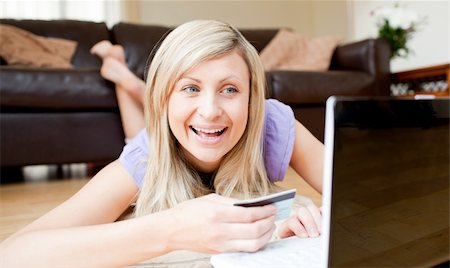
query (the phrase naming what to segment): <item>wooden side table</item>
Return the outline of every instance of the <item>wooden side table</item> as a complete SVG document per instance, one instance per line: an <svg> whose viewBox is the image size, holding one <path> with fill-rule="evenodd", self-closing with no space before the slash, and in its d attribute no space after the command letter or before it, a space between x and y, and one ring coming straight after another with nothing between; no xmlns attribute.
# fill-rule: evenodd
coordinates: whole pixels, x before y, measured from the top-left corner
<svg viewBox="0 0 450 268"><path fill-rule="evenodd" d="M411 96L421 94L440 96L450 96L449 92L450 78L450 64L442 64L444 65L439 65L423 68L400 72L391 74L391 78L392 82L391 87L391 96Z"/></svg>

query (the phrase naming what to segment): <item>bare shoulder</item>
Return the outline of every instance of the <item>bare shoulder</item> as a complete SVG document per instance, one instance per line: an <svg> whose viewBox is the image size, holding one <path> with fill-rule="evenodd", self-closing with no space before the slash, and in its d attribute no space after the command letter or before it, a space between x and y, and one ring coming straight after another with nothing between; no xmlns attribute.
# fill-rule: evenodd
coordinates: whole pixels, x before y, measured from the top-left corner
<svg viewBox="0 0 450 268"><path fill-rule="evenodd" d="M49 229L91 225L113 222L135 201L138 189L131 177L119 161L116 160L104 168L97 174L81 189L77 193L61 204L15 234L31 231Z"/></svg>

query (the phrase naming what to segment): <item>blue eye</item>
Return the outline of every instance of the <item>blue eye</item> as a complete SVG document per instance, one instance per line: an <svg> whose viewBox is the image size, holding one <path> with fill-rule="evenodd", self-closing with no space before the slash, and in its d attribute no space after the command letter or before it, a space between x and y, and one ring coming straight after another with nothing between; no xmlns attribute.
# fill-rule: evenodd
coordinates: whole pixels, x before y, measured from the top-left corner
<svg viewBox="0 0 450 268"><path fill-rule="evenodd" d="M199 92L199 89L193 86L189 86L182 89L182 90L187 93L189 94L193 94L194 93Z"/></svg>
<svg viewBox="0 0 450 268"><path fill-rule="evenodd" d="M228 87L223 90L223 92L226 94L230 94L228 95L233 94L234 94L238 92L238 90L236 88L232 87Z"/></svg>

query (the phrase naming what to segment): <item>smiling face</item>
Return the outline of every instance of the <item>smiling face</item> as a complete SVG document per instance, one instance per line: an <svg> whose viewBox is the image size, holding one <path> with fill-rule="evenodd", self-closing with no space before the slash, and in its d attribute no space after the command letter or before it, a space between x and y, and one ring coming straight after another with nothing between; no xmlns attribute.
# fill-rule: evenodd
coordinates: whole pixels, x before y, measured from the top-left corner
<svg viewBox="0 0 450 268"><path fill-rule="evenodd" d="M248 110L250 90L250 80L248 67L238 52L234 51L223 56L201 63L181 76L175 85L169 99L168 108L168 117L170 129L180 144L189 161L194 167L203 172L211 172L218 168L221 160L237 143L242 136L246 128L248 117Z"/></svg>

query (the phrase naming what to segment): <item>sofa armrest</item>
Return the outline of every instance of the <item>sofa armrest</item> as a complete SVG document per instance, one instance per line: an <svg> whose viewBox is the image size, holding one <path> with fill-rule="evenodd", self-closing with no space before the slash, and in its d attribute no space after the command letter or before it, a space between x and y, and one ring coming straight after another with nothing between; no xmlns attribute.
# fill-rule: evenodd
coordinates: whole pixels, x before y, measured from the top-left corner
<svg viewBox="0 0 450 268"><path fill-rule="evenodd" d="M277 99L293 107L306 106L324 106L328 97L333 95L354 96L366 96L371 95L373 81L373 77L361 71L336 71L318 72L296 71L272 71L268 73L271 86L271 93L269 97Z"/></svg>
<svg viewBox="0 0 450 268"><path fill-rule="evenodd" d="M380 65L389 65L390 49L388 42L382 39L367 39L362 41L345 44L337 47L333 54L330 66L330 70L346 70L363 71L372 75L376 73L376 64Z"/></svg>
<svg viewBox="0 0 450 268"><path fill-rule="evenodd" d="M362 71L374 77L376 85L374 87L375 90L374 95L389 96L390 78L390 57L391 51L389 43L383 39L368 39L362 41L351 43L337 47L333 54L330 66L330 70L357 71Z"/></svg>

